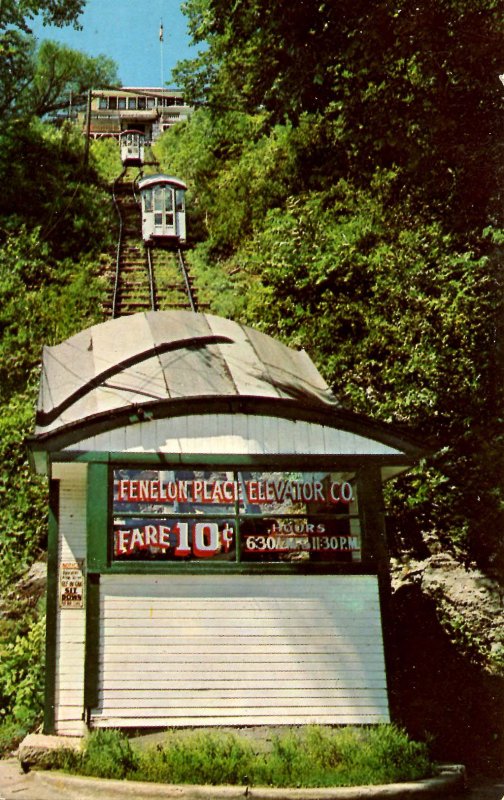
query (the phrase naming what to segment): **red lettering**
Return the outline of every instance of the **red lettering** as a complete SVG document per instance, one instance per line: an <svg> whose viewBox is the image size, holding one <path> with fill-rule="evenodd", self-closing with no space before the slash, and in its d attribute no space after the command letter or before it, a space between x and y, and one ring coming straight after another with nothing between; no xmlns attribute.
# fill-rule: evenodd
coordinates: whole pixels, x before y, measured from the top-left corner
<svg viewBox="0 0 504 800"><path fill-rule="evenodd" d="M122 502L126 500L128 496L128 491L129 481L126 479L122 479L118 481L118 502Z"/></svg>
<svg viewBox="0 0 504 800"><path fill-rule="evenodd" d="M246 488L247 498L249 503L258 503L258 481L246 481Z"/></svg>

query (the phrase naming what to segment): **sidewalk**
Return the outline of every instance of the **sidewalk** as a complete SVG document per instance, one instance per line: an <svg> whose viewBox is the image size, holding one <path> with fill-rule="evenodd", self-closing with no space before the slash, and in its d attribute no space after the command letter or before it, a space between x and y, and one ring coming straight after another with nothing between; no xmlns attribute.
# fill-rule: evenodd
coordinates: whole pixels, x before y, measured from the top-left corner
<svg viewBox="0 0 504 800"><path fill-rule="evenodd" d="M198 786L185 785L181 786L75 777L58 773L33 770L24 775L16 757L0 761L0 800L98 800L208 800L239 800L246 797L250 800L381 800L385 798L399 800L430 797L446 800L456 797L466 800L501 800L504 793L504 782L490 785L479 790L463 793L461 770L449 771L439 777L414 783L328 789L274 789L262 788Z"/></svg>

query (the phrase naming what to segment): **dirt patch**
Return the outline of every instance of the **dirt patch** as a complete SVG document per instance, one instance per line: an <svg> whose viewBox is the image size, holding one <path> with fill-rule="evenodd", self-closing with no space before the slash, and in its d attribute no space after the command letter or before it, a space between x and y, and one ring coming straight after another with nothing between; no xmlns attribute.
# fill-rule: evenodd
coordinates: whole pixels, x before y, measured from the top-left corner
<svg viewBox="0 0 504 800"><path fill-rule="evenodd" d="M135 744L144 749L159 745L166 744L178 738L183 738L196 732L213 732L233 734L253 743L256 752L266 752L271 749L274 738L289 733L300 733L306 726L286 726L254 726L228 727L214 726L195 728L164 729L155 732L137 731L134 736Z"/></svg>
<svg viewBox="0 0 504 800"><path fill-rule="evenodd" d="M404 725L412 737L430 740L435 757L464 763L471 771L501 776L504 766L504 680L498 655L504 628L501 587L474 569L468 569L448 556L438 555L418 564L411 563L394 571L394 589L391 605L391 656L389 666L389 683L393 718Z"/></svg>
<svg viewBox="0 0 504 800"><path fill-rule="evenodd" d="M419 588L424 596L434 601L438 618L446 633L465 657L491 675L504 676L504 587L497 581L490 578L473 566L461 564L448 554L437 554L423 561L409 561L405 564L393 562L393 585L395 592L405 586L414 586Z"/></svg>

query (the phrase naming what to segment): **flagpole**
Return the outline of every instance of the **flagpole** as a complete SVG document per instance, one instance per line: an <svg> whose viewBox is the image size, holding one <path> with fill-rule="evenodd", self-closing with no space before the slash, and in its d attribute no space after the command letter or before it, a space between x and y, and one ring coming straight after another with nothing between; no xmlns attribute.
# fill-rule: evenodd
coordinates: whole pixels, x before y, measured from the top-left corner
<svg viewBox="0 0 504 800"><path fill-rule="evenodd" d="M163 51L164 33L163 22L161 18L159 33L160 47L160 52L161 74L161 88L164 88L164 55Z"/></svg>

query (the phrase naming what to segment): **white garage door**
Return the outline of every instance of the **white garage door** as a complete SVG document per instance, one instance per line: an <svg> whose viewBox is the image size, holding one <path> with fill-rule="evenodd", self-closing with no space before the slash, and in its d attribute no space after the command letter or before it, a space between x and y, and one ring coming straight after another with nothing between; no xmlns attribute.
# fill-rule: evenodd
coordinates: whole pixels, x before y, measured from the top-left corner
<svg viewBox="0 0 504 800"><path fill-rule="evenodd" d="M389 719L378 590L376 576L219 576L101 576L100 627L99 703L90 716L94 727L120 727L289 724L359 724L385 722Z"/></svg>

